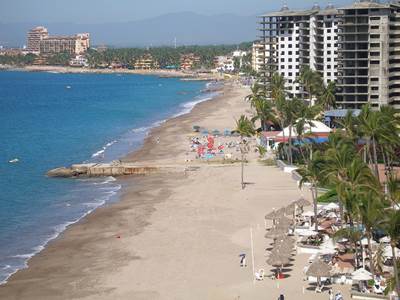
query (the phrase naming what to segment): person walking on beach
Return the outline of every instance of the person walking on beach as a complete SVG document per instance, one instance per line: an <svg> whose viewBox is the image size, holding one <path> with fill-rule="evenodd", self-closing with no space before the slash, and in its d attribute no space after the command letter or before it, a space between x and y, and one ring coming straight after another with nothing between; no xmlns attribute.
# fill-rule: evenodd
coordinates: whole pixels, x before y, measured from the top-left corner
<svg viewBox="0 0 400 300"><path fill-rule="evenodd" d="M334 300L334 294L331 288L328 293L329 297L329 300Z"/></svg>
<svg viewBox="0 0 400 300"><path fill-rule="evenodd" d="M240 267L246 267L246 254L243 253L239 255L240 259Z"/></svg>
<svg viewBox="0 0 400 300"><path fill-rule="evenodd" d="M280 294L279 298L278 296L278 300L284 300L285 298L283 294Z"/></svg>

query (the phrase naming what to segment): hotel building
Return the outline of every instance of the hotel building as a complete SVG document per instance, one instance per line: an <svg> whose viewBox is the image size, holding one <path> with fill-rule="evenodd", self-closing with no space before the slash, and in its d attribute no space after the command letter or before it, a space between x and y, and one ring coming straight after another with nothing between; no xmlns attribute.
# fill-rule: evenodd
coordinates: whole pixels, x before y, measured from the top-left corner
<svg viewBox="0 0 400 300"><path fill-rule="evenodd" d="M286 5L279 11L266 14L261 16L260 28L261 34L261 44L265 46L265 51L262 52L264 62L259 68L264 80L264 84L267 84L268 79L272 73L278 72L284 76L286 80L286 85L289 95L298 97L302 97L306 94L296 80L300 74L301 67L306 65L320 73L325 83L337 79L338 35L338 11L331 5L323 9L316 5L309 10L290 10Z"/></svg>
<svg viewBox="0 0 400 300"><path fill-rule="evenodd" d="M27 46L26 51L29 53L39 54L40 52L40 41L47 37L48 37L48 32L46 28L41 26L32 29L28 32L27 37Z"/></svg>
<svg viewBox="0 0 400 300"><path fill-rule="evenodd" d="M90 46L90 40L89 33L81 33L71 36L53 36L49 35L47 29L44 27L36 27L28 32L27 43L27 52L38 54L50 54L61 53L66 52L72 55L81 55L85 53Z"/></svg>

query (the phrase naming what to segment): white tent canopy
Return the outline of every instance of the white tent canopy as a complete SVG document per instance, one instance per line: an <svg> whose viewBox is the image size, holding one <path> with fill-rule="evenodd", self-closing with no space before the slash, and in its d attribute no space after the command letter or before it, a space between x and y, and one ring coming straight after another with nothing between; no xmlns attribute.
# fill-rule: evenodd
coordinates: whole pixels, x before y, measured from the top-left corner
<svg viewBox="0 0 400 300"><path fill-rule="evenodd" d="M305 124L304 129L304 133L328 133L332 131L332 129L323 123L319 121L311 120L313 121L308 121L314 126L312 126L308 123ZM277 137L284 137L282 136L288 137L290 132L289 127L285 127L283 131L278 134L277 133ZM292 126L292 137L297 137L297 133L296 129Z"/></svg>
<svg viewBox="0 0 400 300"><path fill-rule="evenodd" d="M386 257L391 257L393 256L392 251L392 249L390 245L386 245L384 248L383 256ZM396 257L400 256L400 250L397 248L395 248L395 253Z"/></svg>
<svg viewBox="0 0 400 300"><path fill-rule="evenodd" d="M380 239L379 240L380 243L390 243L391 239L389 238L391 237L385 236Z"/></svg>
<svg viewBox="0 0 400 300"><path fill-rule="evenodd" d="M353 280L364 281L369 280L373 278L372 274L363 268L360 268L352 273L352 278Z"/></svg>
<svg viewBox="0 0 400 300"><path fill-rule="evenodd" d="M339 209L339 205L336 203L332 202L328 204L323 207L324 209L329 211L331 210L335 210Z"/></svg>

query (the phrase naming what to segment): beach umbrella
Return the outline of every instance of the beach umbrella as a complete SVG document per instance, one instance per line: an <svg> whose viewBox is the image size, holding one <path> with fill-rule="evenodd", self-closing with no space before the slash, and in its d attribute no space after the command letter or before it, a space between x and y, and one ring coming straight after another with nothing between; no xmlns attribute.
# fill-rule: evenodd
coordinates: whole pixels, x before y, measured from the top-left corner
<svg viewBox="0 0 400 300"><path fill-rule="evenodd" d="M306 230L301 230L297 231L298 235L307 237L309 236L313 236L318 234L319 233L313 230L305 229Z"/></svg>
<svg viewBox="0 0 400 300"><path fill-rule="evenodd" d="M279 217L284 215L284 208L280 208L282 209L275 210L275 209L271 212L266 215L265 218L265 219L270 220L274 220L278 218Z"/></svg>
<svg viewBox="0 0 400 300"><path fill-rule="evenodd" d="M352 273L352 279L355 280L361 281L365 281L373 279L373 275L369 272L363 268L360 268Z"/></svg>
<svg viewBox="0 0 400 300"><path fill-rule="evenodd" d="M285 207L285 214L288 215L294 215L295 211L295 209L296 203L293 203Z"/></svg>
<svg viewBox="0 0 400 300"><path fill-rule="evenodd" d="M271 252L266 262L270 265L272 266L281 267L290 263L289 255L280 253L279 254L276 250L275 252Z"/></svg>
<svg viewBox="0 0 400 300"><path fill-rule="evenodd" d="M324 209L329 211L330 210L335 210L339 209L339 205L335 203L332 202L328 204L323 207Z"/></svg>
<svg viewBox="0 0 400 300"><path fill-rule="evenodd" d="M287 225L291 225L293 224L293 220L288 218L284 216L280 216L280 217L276 219L276 222L278 225L283 224Z"/></svg>
<svg viewBox="0 0 400 300"><path fill-rule="evenodd" d="M317 277L318 286L320 286L321 281L321 277L328 277L330 276L331 268L332 267L318 258L309 266L309 267L306 272L307 277L308 276L312 276Z"/></svg>
<svg viewBox="0 0 400 300"><path fill-rule="evenodd" d="M337 218L338 217L336 213L332 211L330 212L325 216L328 218Z"/></svg>
<svg viewBox="0 0 400 300"><path fill-rule="evenodd" d="M285 235L287 231L288 230L286 230L282 228L274 228L270 230L265 234L266 239L267 238L269 238L276 239Z"/></svg>
<svg viewBox="0 0 400 300"><path fill-rule="evenodd" d="M386 245L384 248L383 255L385 257L389 257L389 258L393 256L392 249L390 245ZM396 257L400 256L400 250L397 248L395 248L395 253Z"/></svg>
<svg viewBox="0 0 400 300"><path fill-rule="evenodd" d="M305 211L307 212L303 212L302 215L302 216L306 217L310 217L314 216L314 212L310 211Z"/></svg>
<svg viewBox="0 0 400 300"><path fill-rule="evenodd" d="M295 201L295 202L299 207L308 206L312 205L311 204L311 202L302 197Z"/></svg>
<svg viewBox="0 0 400 300"><path fill-rule="evenodd" d="M385 236L379 239L380 244L381 243L390 243L391 239L389 238L391 237Z"/></svg>

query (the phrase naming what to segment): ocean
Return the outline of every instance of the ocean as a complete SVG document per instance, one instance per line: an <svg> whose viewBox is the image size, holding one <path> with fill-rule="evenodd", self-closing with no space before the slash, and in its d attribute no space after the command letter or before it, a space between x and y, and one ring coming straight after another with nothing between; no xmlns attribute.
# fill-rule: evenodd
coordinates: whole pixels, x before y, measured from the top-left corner
<svg viewBox="0 0 400 300"><path fill-rule="evenodd" d="M140 147L148 131L168 118L189 112L196 103L210 99L215 94L202 92L205 87L205 82L184 81L174 78L121 74L70 74L13 72L0 72L0 265L0 282L5 283L8 277L19 269L26 267L27 260L42 249L52 239L56 238L67 226L76 222L99 206L118 200L121 185L112 177L97 179L60 179L48 178L44 175L49 169L81 162L101 162L115 160Z"/></svg>

